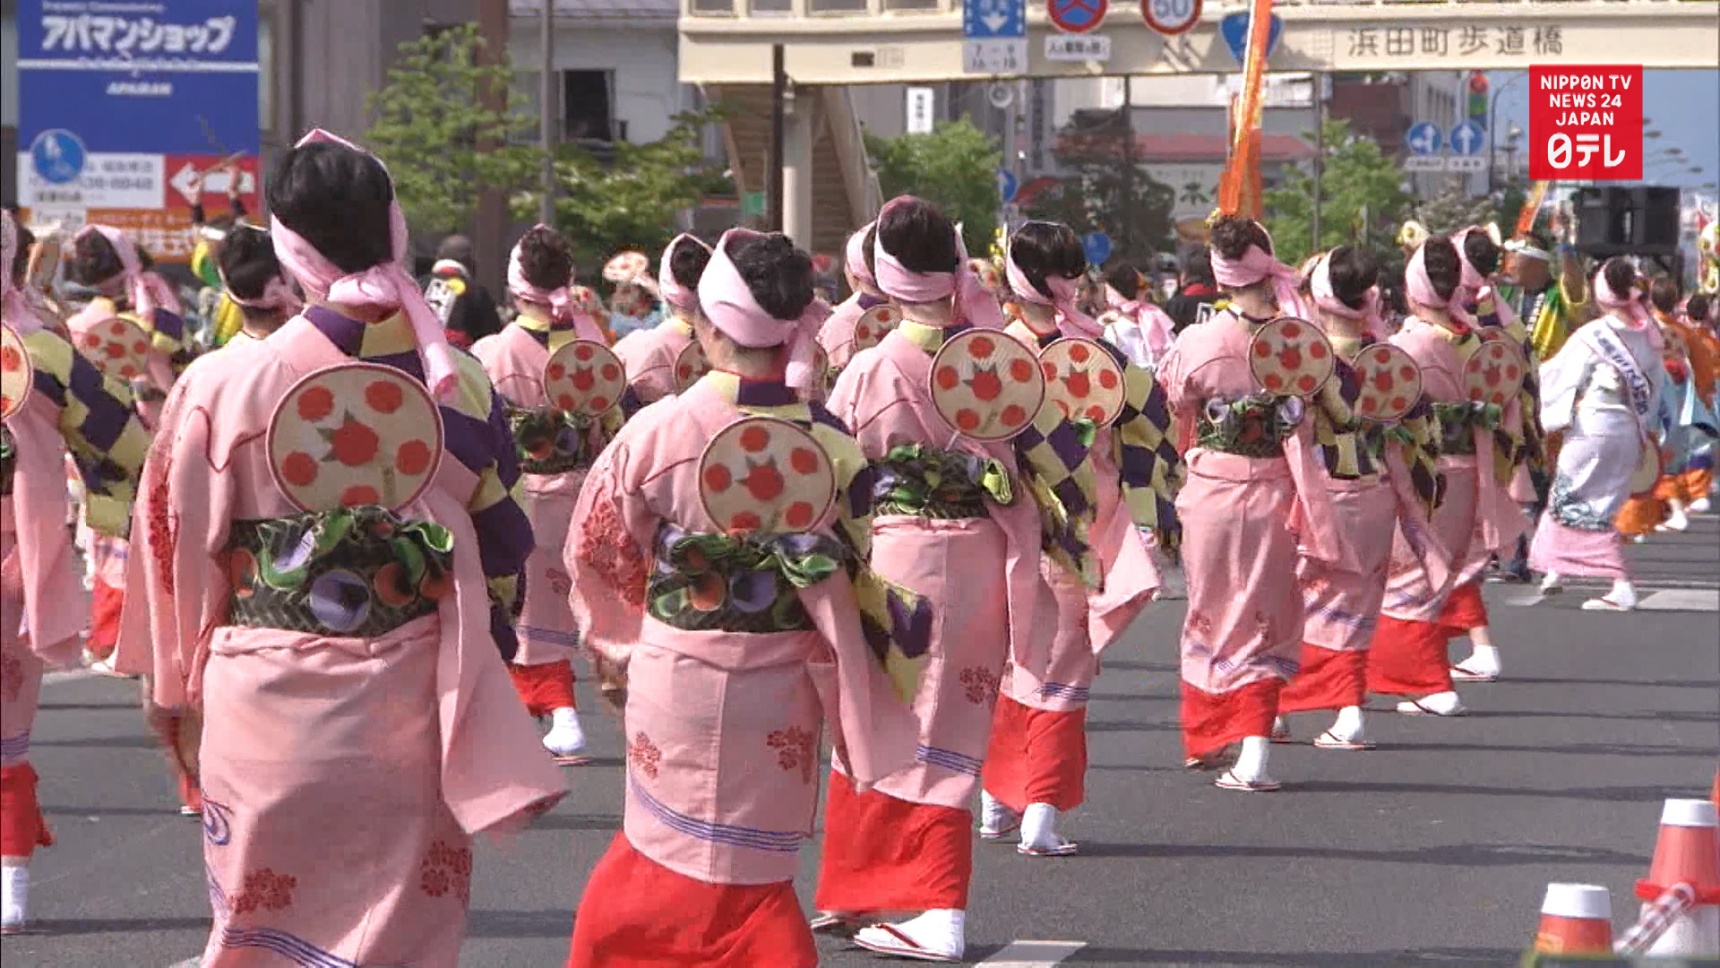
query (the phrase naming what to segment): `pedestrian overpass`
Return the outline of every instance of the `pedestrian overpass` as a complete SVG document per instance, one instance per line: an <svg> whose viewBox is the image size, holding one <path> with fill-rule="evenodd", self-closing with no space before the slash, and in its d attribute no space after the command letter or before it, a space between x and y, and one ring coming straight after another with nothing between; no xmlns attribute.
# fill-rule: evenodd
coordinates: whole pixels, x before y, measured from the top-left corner
<svg viewBox="0 0 1720 968"><path fill-rule="evenodd" d="M987 75L965 71L961 0L685 0L679 23L680 81L700 85L731 106L730 156L745 191L763 189L774 45L782 44L785 73L799 93L785 127L785 231L818 251L835 251L829 240L871 216L863 150L845 94L830 89L865 84L985 80ZM1269 62L1270 70L1340 72L1443 70L1525 70L1535 64L1639 64L1649 69L1698 69L1712 71L1720 84L1720 0L1280 0L1273 6L1284 27ZM1110 57L1103 62L1046 59L1046 38L1056 36L1042 0L1028 0L1026 77L1044 78L1237 72L1238 66L1218 30L1219 19L1250 7L1246 0L1208 0L1198 23L1180 36L1165 37L1144 25L1139 0L1113 0L1098 33L1109 39ZM844 219L831 207L845 201Z"/></svg>

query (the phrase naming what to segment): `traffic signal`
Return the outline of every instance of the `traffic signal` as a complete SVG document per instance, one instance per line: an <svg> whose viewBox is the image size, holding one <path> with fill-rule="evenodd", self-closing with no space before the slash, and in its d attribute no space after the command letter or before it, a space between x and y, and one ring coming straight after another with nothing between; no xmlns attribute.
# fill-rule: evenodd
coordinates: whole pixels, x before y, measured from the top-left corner
<svg viewBox="0 0 1720 968"><path fill-rule="evenodd" d="M1485 126L1488 114L1489 81L1484 73L1477 71L1471 73L1468 82L1468 93L1466 117Z"/></svg>

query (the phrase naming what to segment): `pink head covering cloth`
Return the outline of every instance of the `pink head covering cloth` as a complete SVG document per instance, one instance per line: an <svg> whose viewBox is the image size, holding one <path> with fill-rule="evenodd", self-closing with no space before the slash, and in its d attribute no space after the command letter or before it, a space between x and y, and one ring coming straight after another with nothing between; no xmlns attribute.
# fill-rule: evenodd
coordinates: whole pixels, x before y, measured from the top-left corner
<svg viewBox="0 0 1720 968"><path fill-rule="evenodd" d="M569 284L553 290L539 288L527 280L524 273L521 255L523 241L516 244L510 254L507 276L508 289L516 301L547 307L550 312L552 323L572 326L578 339L607 343L600 325L579 307L571 287L572 279L570 274ZM548 228L540 223L536 228Z"/></svg>
<svg viewBox="0 0 1720 968"><path fill-rule="evenodd" d="M850 236L845 246L845 266L854 279L866 286L877 289L879 285L865 259L865 237L877 226L875 221L863 226Z"/></svg>
<svg viewBox="0 0 1720 968"><path fill-rule="evenodd" d="M1279 310L1283 314L1300 316L1306 311L1299 291L1300 275L1296 269L1283 263L1257 245L1250 245L1241 258L1234 260L1226 258L1214 247L1209 253L1215 280L1219 286L1229 289L1237 289L1268 281L1277 299Z"/></svg>
<svg viewBox="0 0 1720 968"><path fill-rule="evenodd" d="M692 314L698 307L698 290L681 285L675 278L672 269L673 254L683 242L693 243L710 252L710 248L692 234L683 233L676 236L668 245L661 256L658 275L658 285L661 297L668 305L685 314Z"/></svg>
<svg viewBox="0 0 1720 968"><path fill-rule="evenodd" d="M404 215L397 198L390 203L390 243L392 259L356 273L348 273L334 265L312 245L276 218L271 216L271 236L278 259L309 294L337 305L404 313L411 326L424 367L426 383L436 397L446 402L457 390L458 379L455 361L438 317L425 300L417 284L403 264L408 244L408 232ZM317 128L300 140L295 148L317 143L332 143L368 155L361 147Z"/></svg>
<svg viewBox="0 0 1720 968"><path fill-rule="evenodd" d="M968 253L957 228L953 233L958 258L953 272L916 272L907 268L885 249L881 233L875 233L874 252L876 286L887 296L906 303L927 303L950 298L959 317L975 327L1001 329L1004 325L1001 308L968 266ZM885 205L879 219L879 224L893 208L916 201L912 196L900 196Z"/></svg>
<svg viewBox="0 0 1720 968"><path fill-rule="evenodd" d="M1012 248L1005 260L1005 273L1011 291L1024 302L1054 308L1059 326L1075 329L1077 335L1092 339L1099 339L1103 333L1103 327L1079 308L1080 289L1078 280L1059 276L1047 276L1045 282L1051 293L1050 297L1039 291L1015 261Z"/></svg>
<svg viewBox="0 0 1720 968"><path fill-rule="evenodd" d="M183 311L180 302L170 286L159 275L144 271L135 245L122 231L111 227L92 223L85 226L74 235L74 242L98 233L110 244L121 262L122 269L118 276L99 282L104 287L116 279L121 281L135 311L141 315L146 315L159 307L179 315Z"/></svg>
<svg viewBox="0 0 1720 968"><path fill-rule="evenodd" d="M1452 299L1439 295L1428 274L1425 264L1425 244L1411 256L1405 270L1406 290L1411 303L1435 309L1447 309Z"/></svg>
<svg viewBox="0 0 1720 968"><path fill-rule="evenodd" d="M1607 280L1604 266L1594 275L1593 286L1597 306L1616 316L1632 328L1638 330L1649 329L1658 333L1653 314L1649 307L1646 296L1632 286L1622 293L1614 289Z"/></svg>
<svg viewBox="0 0 1720 968"><path fill-rule="evenodd" d="M10 210L0 210L0 319L21 333L33 332L42 327L24 294L14 283L12 269L17 255L19 240L16 226Z"/></svg>
<svg viewBox="0 0 1720 968"><path fill-rule="evenodd" d="M1384 339L1387 335L1381 313L1380 293L1377 285L1369 288L1366 293L1363 307L1359 309L1350 306L1337 296L1332 285L1330 275L1330 252L1319 259L1310 277L1310 287L1316 307L1321 311L1343 318L1362 322L1367 333L1377 339Z"/></svg>
<svg viewBox="0 0 1720 968"><path fill-rule="evenodd" d="M714 327L743 347L759 349L785 345L789 348L786 381L792 387L805 388L813 384L813 352L819 320L810 302L799 319L779 319L759 306L729 254L731 245L744 240L766 237L763 233L742 229L730 229L721 237L701 278L698 289L699 306Z"/></svg>
<svg viewBox="0 0 1720 968"><path fill-rule="evenodd" d="M262 294L254 298L243 298L234 293L224 274L218 266L217 271L229 299L239 306L256 310L278 312L288 317L298 315L304 308L303 301L295 290L284 269L269 279ZM235 231L264 231L249 225L236 227Z"/></svg>

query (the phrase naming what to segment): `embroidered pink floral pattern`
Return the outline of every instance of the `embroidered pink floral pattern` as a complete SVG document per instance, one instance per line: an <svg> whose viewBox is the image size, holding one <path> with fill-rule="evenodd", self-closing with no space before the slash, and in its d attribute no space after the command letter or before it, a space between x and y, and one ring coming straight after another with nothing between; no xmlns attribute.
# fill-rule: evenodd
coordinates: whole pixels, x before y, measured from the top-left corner
<svg viewBox="0 0 1720 968"><path fill-rule="evenodd" d="M618 500L613 499L593 501L590 513L580 533L578 555L607 583L611 585L622 601L636 611L643 611L648 570L645 557L624 524L618 509Z"/></svg>
<svg viewBox="0 0 1720 968"><path fill-rule="evenodd" d="M995 703L999 692L999 677L984 667L973 666L965 669L960 673L959 680L965 691L965 696L969 702L974 704Z"/></svg>
<svg viewBox="0 0 1720 968"><path fill-rule="evenodd" d="M9 654L0 654L0 693L7 701L16 701L20 695L24 679L21 662L16 656Z"/></svg>
<svg viewBox="0 0 1720 968"><path fill-rule="evenodd" d="M170 597L175 594L174 563L176 548L176 531L171 510L168 480L171 474L171 447L163 446L158 451L159 463L152 461L152 480L148 496L148 540L158 573L158 579L163 591Z"/></svg>
<svg viewBox="0 0 1720 968"><path fill-rule="evenodd" d="M1189 629L1203 637L1208 637L1212 635L1214 626L1210 618L1203 613L1196 612L1190 614L1187 621Z"/></svg>
<svg viewBox="0 0 1720 968"><path fill-rule="evenodd" d="M814 755L813 749L814 735L809 731L795 726L773 732L767 737L767 745L777 751L778 767L786 772L799 768L804 782L811 783L813 775Z"/></svg>
<svg viewBox="0 0 1720 968"><path fill-rule="evenodd" d="M1257 610L1254 616L1255 627L1263 642L1269 645L1274 642L1274 629L1272 619L1262 611Z"/></svg>
<svg viewBox="0 0 1720 968"><path fill-rule="evenodd" d="M436 840L432 845L421 866L420 887L430 897L443 897L452 892L464 904L470 904L470 881L472 869L472 850L468 847L454 847L441 840Z"/></svg>
<svg viewBox="0 0 1720 968"><path fill-rule="evenodd" d="M267 867L246 873L242 890L232 903L232 909L235 914L245 914L255 910L278 911L291 907L293 903L293 891L296 886L296 877L279 874Z"/></svg>
<svg viewBox="0 0 1720 968"><path fill-rule="evenodd" d="M556 596L564 598L570 594L572 586L571 578L567 573L558 569L549 569L546 573L551 590Z"/></svg>
<svg viewBox="0 0 1720 968"><path fill-rule="evenodd" d="M627 747L627 758L630 766L650 779L658 778L661 750L642 731L637 733Z"/></svg>

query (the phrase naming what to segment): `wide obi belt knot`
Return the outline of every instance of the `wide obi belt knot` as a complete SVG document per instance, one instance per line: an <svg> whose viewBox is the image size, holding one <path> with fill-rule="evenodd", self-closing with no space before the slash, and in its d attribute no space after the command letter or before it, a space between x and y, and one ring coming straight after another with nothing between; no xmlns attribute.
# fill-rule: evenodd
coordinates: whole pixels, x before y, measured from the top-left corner
<svg viewBox="0 0 1720 968"><path fill-rule="evenodd" d="M1499 426L1502 418L1502 410L1498 405L1475 402L1456 403L1435 403L1432 408L1439 427L1441 444L1440 453L1445 456L1473 456L1476 452L1475 430L1491 432Z"/></svg>
<svg viewBox="0 0 1720 968"><path fill-rule="evenodd" d="M881 515L908 515L939 519L966 519L988 517L984 501L988 497L1000 505L1011 505L1015 499L1008 469L997 460L967 453L943 450L913 444L894 447L882 459L875 462L874 512Z"/></svg>
<svg viewBox="0 0 1720 968"><path fill-rule="evenodd" d="M507 417L516 447L521 473L535 475L555 475L590 468L600 449L591 430L602 421L585 413L564 411L551 407L521 408L508 406Z"/></svg>
<svg viewBox="0 0 1720 968"><path fill-rule="evenodd" d="M1364 419L1359 422L1358 432L1364 449L1377 464L1384 459L1388 444L1395 443L1407 447L1414 447L1418 443L1416 435L1408 428L1397 422L1386 424Z"/></svg>
<svg viewBox="0 0 1720 968"><path fill-rule="evenodd" d="M1275 458L1284 456L1283 441L1292 435L1306 415L1306 404L1298 397L1279 397L1262 393L1229 401L1219 398L1209 399L1198 417L1198 446L1209 450L1257 458Z"/></svg>
<svg viewBox="0 0 1720 968"><path fill-rule="evenodd" d="M452 590L453 534L437 523L406 521L380 506L363 506L270 519L234 521L228 546L229 568L234 590L231 618L232 625L306 632L336 637L375 638L436 611L438 601Z"/></svg>
<svg viewBox="0 0 1720 968"><path fill-rule="evenodd" d="M813 630L814 625L796 593L834 575L849 555L835 539L819 533L732 536L718 533L690 532L668 523L657 534L656 566L647 586L647 600L650 616L667 625L689 631L716 630L747 633L766 633Z"/></svg>
<svg viewBox="0 0 1720 968"><path fill-rule="evenodd" d="M0 496L10 495L12 491L16 465L16 441L4 424L0 422Z"/></svg>

